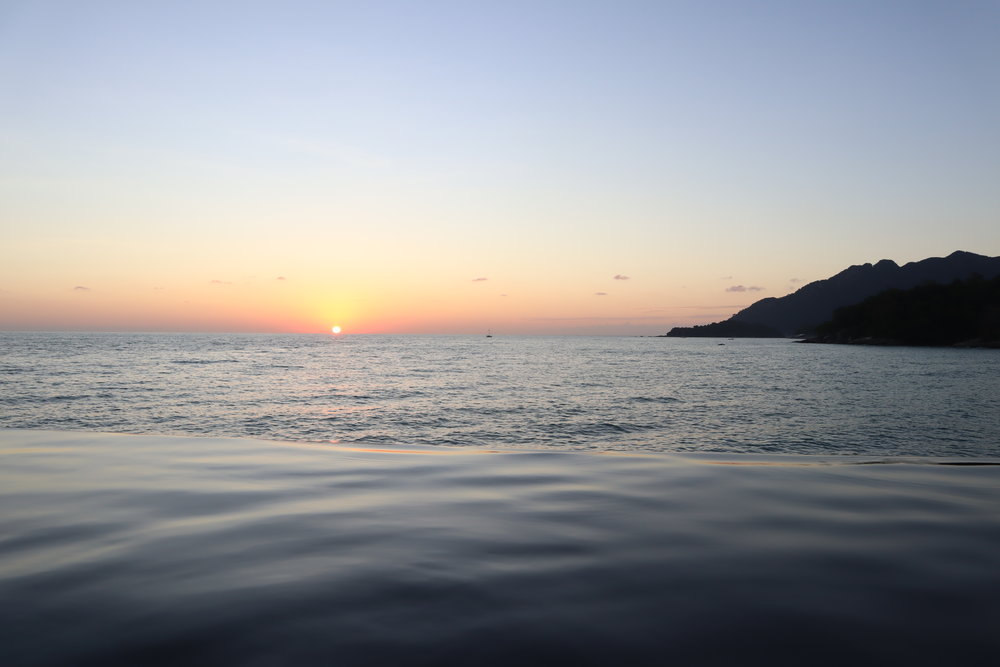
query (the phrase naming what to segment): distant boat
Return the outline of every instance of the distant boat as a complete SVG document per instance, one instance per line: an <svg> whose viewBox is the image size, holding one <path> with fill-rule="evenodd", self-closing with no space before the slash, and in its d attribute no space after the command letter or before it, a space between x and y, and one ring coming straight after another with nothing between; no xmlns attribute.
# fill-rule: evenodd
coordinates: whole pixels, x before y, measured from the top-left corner
<svg viewBox="0 0 1000 667"><path fill-rule="evenodd" d="M488 332L486 336L487 338L491 338L493 337L491 331L492 330L488 330Z"/></svg>

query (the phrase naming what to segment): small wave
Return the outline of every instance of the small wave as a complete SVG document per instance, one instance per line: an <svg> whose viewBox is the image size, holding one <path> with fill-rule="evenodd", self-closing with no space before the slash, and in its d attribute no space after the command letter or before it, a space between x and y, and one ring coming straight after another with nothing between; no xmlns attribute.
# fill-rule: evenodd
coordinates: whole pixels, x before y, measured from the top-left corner
<svg viewBox="0 0 1000 667"><path fill-rule="evenodd" d="M631 433L641 429L637 425L630 425L607 422L597 422L599 423L580 424L565 430L574 435L597 436L605 436L611 434Z"/></svg>
<svg viewBox="0 0 1000 667"><path fill-rule="evenodd" d="M226 363L240 363L239 360L231 359L208 360L204 359L181 359L177 360L173 360L172 363L177 364L185 364L202 365Z"/></svg>
<svg viewBox="0 0 1000 667"><path fill-rule="evenodd" d="M329 417L334 417L348 413L371 412L380 409L375 405L364 405L341 404L337 405L330 405L324 406L319 410L320 414Z"/></svg>
<svg viewBox="0 0 1000 667"><path fill-rule="evenodd" d="M378 400L378 397L370 394L352 393L343 393L333 392L331 393L324 393L314 394L308 397L310 399L317 400L334 399L342 399L362 401Z"/></svg>
<svg viewBox="0 0 1000 667"><path fill-rule="evenodd" d="M631 399L633 402L640 403L646 403L667 404L683 402L682 400L677 398L668 396L658 397L654 397L638 396Z"/></svg>

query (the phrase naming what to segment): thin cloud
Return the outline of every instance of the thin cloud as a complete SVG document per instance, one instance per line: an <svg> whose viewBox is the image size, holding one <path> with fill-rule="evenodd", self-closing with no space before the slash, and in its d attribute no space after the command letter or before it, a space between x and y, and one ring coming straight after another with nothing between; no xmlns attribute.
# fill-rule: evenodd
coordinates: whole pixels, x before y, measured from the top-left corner
<svg viewBox="0 0 1000 667"><path fill-rule="evenodd" d="M498 296L504 297L508 297L508 294L504 293L502 293Z"/></svg>
<svg viewBox="0 0 1000 667"><path fill-rule="evenodd" d="M789 279L789 282L794 284L802 282L801 281L801 279L795 278L794 277Z"/></svg>
<svg viewBox="0 0 1000 667"><path fill-rule="evenodd" d="M720 279L722 280L732 280L734 276L730 275L729 276L725 276Z"/></svg>
<svg viewBox="0 0 1000 667"><path fill-rule="evenodd" d="M596 291L595 296L606 296L609 294L605 292L597 292Z"/></svg>
<svg viewBox="0 0 1000 667"><path fill-rule="evenodd" d="M87 292L91 291L91 288L84 286L79 285L74 287L73 286L73 291L82 292Z"/></svg>
<svg viewBox="0 0 1000 667"><path fill-rule="evenodd" d="M613 280L624 281L631 279L628 275L617 274L613 276Z"/></svg>
<svg viewBox="0 0 1000 667"><path fill-rule="evenodd" d="M478 277L473 279L472 278L472 282L484 282L488 280L488 278L484 277Z"/></svg>
<svg viewBox="0 0 1000 667"><path fill-rule="evenodd" d="M214 279L209 282L212 284L224 285L228 285L233 284L229 281L225 281L216 279Z"/></svg>
<svg viewBox="0 0 1000 667"><path fill-rule="evenodd" d="M726 288L725 292L756 292L765 291L765 288L757 286L734 285Z"/></svg>
<svg viewBox="0 0 1000 667"><path fill-rule="evenodd" d="M285 281L287 280L286 277L282 276L278 276L277 278L276 276L276 280L281 281Z"/></svg>

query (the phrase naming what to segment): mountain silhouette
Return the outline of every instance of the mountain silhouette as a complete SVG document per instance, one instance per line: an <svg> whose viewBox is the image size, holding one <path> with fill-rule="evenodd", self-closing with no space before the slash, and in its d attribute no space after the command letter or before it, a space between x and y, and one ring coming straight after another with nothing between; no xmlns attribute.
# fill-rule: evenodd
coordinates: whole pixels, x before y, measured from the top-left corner
<svg viewBox="0 0 1000 667"><path fill-rule="evenodd" d="M771 335L790 336L811 333L821 324L831 319L835 309L858 303L869 297L889 289L905 290L928 283L944 284L977 276L990 280L1000 274L1000 257L990 257L964 251L956 251L946 257L936 257L908 263L901 266L890 260L884 259L874 264L854 265L829 278L809 283L795 292L779 298L769 297L756 302L724 321L695 327L675 327L666 336L735 337L750 337L736 332L735 324L754 325L757 337L766 335L760 332L770 331Z"/></svg>
<svg viewBox="0 0 1000 667"><path fill-rule="evenodd" d="M891 289L881 292L858 303L835 310L832 319L817 327L817 336L803 342L897 345L1000 347L1000 275L989 280L978 276L963 280L956 280L950 283L925 283L907 290Z"/></svg>

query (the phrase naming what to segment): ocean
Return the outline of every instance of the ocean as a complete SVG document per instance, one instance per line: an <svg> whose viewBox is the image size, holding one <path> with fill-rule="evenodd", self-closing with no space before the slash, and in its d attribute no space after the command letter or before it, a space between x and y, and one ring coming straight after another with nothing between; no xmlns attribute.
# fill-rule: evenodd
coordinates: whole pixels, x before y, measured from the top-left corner
<svg viewBox="0 0 1000 667"><path fill-rule="evenodd" d="M802 345L791 341L593 337L419 336L1 333L0 342L0 427L180 435L245 437L372 446L438 446L573 451L777 453L791 454L982 457L1000 455L1000 354L990 350Z"/></svg>
<svg viewBox="0 0 1000 667"><path fill-rule="evenodd" d="M0 333L0 664L18 666L135 665L993 665L1000 648L1000 357L997 351L800 345L789 341L638 338Z"/></svg>

